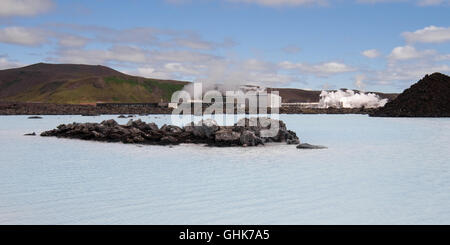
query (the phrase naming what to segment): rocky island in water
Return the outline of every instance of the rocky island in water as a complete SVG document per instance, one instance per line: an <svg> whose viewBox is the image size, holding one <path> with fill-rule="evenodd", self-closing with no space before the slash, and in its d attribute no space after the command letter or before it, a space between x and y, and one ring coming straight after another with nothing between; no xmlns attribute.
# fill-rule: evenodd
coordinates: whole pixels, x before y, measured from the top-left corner
<svg viewBox="0 0 450 245"><path fill-rule="evenodd" d="M171 125L164 125L160 128L154 123L147 123L140 120L131 120L125 125L121 125L112 119L103 121L100 123L80 123L64 124L60 125L55 129L43 132L40 136L52 136L96 141L159 145L174 145L182 143L187 143L204 144L212 146L256 146L271 142L285 142L288 144L301 144L295 132L287 129L285 123L279 120L265 118L263 123L255 118L245 118L232 126L219 126L212 120L202 120L195 124L193 122L183 127ZM265 136L264 131L269 129L277 123L275 134L269 136Z"/></svg>

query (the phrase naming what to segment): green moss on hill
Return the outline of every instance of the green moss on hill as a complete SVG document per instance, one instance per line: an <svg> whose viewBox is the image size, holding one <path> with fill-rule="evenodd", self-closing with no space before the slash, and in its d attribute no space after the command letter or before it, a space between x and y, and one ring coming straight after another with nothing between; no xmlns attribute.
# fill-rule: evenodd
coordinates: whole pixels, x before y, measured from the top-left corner
<svg viewBox="0 0 450 245"><path fill-rule="evenodd" d="M180 84L169 83L165 82L160 82L156 80L145 80L144 83L146 88L157 87L163 93L162 96L165 101L170 101L171 97L173 93L182 89L183 89L184 85Z"/></svg>
<svg viewBox="0 0 450 245"><path fill-rule="evenodd" d="M108 84L128 84L133 86L137 86L138 85L138 81L136 80L124 78L116 77L112 76L114 77L108 77L104 78L104 81Z"/></svg>
<svg viewBox="0 0 450 245"><path fill-rule="evenodd" d="M29 102L65 103L72 104L104 102L142 103L151 102L169 101L173 93L182 89L184 85L155 80L153 79L147 79L140 81L136 79L111 76L104 78L90 78L73 80L62 82L50 82L36 86L21 94L10 98L16 101ZM103 79L104 83L104 87L95 86L95 82L99 79Z"/></svg>

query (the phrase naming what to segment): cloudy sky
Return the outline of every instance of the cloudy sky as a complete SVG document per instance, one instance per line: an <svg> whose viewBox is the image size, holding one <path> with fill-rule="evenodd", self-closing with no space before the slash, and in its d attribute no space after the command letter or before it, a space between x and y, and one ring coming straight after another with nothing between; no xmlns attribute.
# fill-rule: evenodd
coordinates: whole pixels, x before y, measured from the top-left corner
<svg viewBox="0 0 450 245"><path fill-rule="evenodd" d="M124 1L102 0L77 1L61 0L0 0L0 70L40 62L98 64L106 65L126 73L148 77L219 83L238 83L257 84L276 87L291 87L311 89L334 88L356 88L388 92L400 92L426 74L436 71L450 74L450 0L160 0L146 1L134 0Z"/></svg>

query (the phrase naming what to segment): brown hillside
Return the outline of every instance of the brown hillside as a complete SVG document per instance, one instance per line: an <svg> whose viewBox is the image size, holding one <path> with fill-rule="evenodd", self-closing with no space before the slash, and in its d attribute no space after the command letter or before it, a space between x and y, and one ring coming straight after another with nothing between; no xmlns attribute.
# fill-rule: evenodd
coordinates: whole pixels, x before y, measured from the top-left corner
<svg viewBox="0 0 450 245"><path fill-rule="evenodd" d="M62 103L76 104L85 103L94 103L98 101L107 102L153 102L168 101L172 93L182 88L188 82L168 80L151 79L140 77L127 75L110 68L98 65L58 64L51 64L40 63L16 69L0 70L0 101L35 102Z"/></svg>

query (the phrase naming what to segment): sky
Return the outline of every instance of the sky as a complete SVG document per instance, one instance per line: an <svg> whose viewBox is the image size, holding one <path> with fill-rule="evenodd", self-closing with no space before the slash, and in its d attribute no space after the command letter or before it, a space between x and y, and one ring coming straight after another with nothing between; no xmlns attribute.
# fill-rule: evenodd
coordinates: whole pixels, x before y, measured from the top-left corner
<svg viewBox="0 0 450 245"><path fill-rule="evenodd" d="M450 0L154 0L150 1L138 0L121 1L115 0L0 0L0 69L14 68L41 62L105 65L129 74L153 78L184 80L214 84L250 84L274 87L287 87L318 90L343 88L385 92L401 92L427 74L438 72L450 74Z"/></svg>

